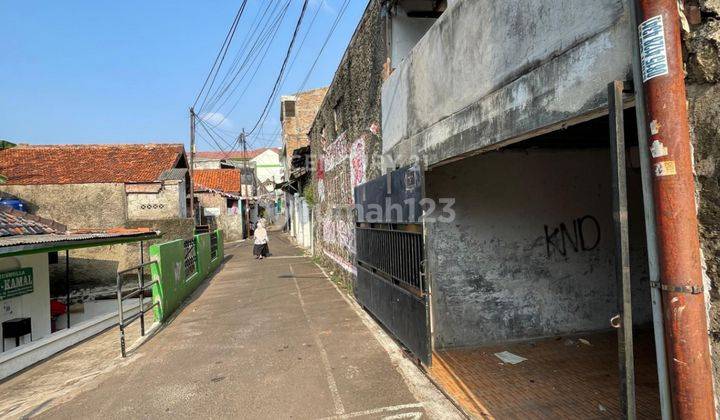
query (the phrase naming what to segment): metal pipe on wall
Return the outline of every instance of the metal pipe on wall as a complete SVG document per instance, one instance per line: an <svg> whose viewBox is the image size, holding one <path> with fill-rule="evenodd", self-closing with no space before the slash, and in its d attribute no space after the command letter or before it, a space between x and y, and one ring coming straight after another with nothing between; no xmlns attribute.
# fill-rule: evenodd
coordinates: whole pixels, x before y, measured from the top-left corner
<svg viewBox="0 0 720 420"><path fill-rule="evenodd" d="M650 148L660 274L660 282L655 284L662 292L673 417L684 419L715 419L715 411L705 301L704 297L695 195L695 189L684 78L679 12L676 0L639 0L641 23L639 27L639 40L642 80L646 94L646 107L650 136L648 143L639 146Z"/></svg>
<svg viewBox="0 0 720 420"><path fill-rule="evenodd" d="M644 84L643 86L637 26L640 22L638 18L639 14L636 0L628 0L629 9L631 14L630 22L633 39L632 45L633 55L632 64L633 72L636 118L640 160L647 250L649 281L653 284L659 283L659 272L657 248L656 224L654 210L653 187L652 185L649 148L643 146L649 144L647 127ZM652 316L654 329L654 336L661 415L663 420L667 420L671 418L672 407L670 403L670 391L667 367L664 326L661 301L662 297L659 288L651 287Z"/></svg>

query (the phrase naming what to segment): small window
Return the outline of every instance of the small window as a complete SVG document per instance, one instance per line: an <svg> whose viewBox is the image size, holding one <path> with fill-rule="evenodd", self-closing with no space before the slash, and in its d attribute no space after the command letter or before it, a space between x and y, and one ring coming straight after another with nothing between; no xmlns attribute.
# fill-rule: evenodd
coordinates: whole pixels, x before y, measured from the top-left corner
<svg viewBox="0 0 720 420"><path fill-rule="evenodd" d="M336 136L340 134L344 131L344 127L342 103L342 99L339 99L333 110L334 122Z"/></svg>
<svg viewBox="0 0 720 420"><path fill-rule="evenodd" d="M284 117L288 118L295 117L296 113L296 105L295 101L285 101L284 104Z"/></svg>

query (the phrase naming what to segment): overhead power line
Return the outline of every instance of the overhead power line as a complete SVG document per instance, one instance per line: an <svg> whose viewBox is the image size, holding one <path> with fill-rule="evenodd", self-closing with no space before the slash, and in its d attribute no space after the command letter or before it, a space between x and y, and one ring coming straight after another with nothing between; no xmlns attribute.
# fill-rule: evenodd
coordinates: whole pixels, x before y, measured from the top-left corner
<svg viewBox="0 0 720 420"><path fill-rule="evenodd" d="M304 0L302 8L289 45L279 73L275 83L261 114L259 119L256 122L248 134L252 134L256 130L267 113L275 95L279 88L285 72L294 45L308 5L309 0Z"/></svg>
<svg viewBox="0 0 720 420"><path fill-rule="evenodd" d="M297 92L302 92L305 88L308 81L315 69L320 58L328 44L338 25L340 21L344 15L349 5L350 0L345 0L340 8L336 17L328 33L325 38L323 43L312 64L305 76L302 83ZM270 143L270 141L266 141L263 145L263 147L267 147ZM262 120L261 126L265 124L265 119Z"/></svg>
<svg viewBox="0 0 720 420"><path fill-rule="evenodd" d="M266 55L275 38L291 2L292 1L288 0L278 13L278 7L281 3L276 3L266 21L265 16L270 9L266 9L260 21L253 27L249 31L251 35L243 42L245 47L239 50L233 63L227 71L223 80L217 88L212 97L208 102L208 108L214 109L218 112L233 94L246 77L250 68L257 60L262 52L262 57L259 63L255 66L257 71ZM221 101L223 102L219 106L215 106ZM228 82L231 73L233 75ZM240 60L244 56L242 63ZM242 73L242 77L238 78Z"/></svg>
<svg viewBox="0 0 720 420"><path fill-rule="evenodd" d="M194 109L212 77L213 83L223 62L233 38L239 22L245 9L248 0L243 0L242 4L241 4L231 25L212 66L193 104ZM212 82L208 90L209 91L212 87Z"/></svg>

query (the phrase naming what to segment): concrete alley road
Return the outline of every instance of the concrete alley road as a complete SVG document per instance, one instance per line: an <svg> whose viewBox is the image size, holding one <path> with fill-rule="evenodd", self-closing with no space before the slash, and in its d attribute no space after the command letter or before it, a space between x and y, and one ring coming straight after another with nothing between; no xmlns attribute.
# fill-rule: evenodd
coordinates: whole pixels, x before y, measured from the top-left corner
<svg viewBox="0 0 720 420"><path fill-rule="evenodd" d="M193 417L204 418L414 418L460 418L454 407L401 352L395 343L355 304L350 302L319 269L281 234L272 234L270 245L273 257L261 261L253 260L249 242L228 246L226 252L229 258L219 272L194 295L190 303L164 328L134 352L131 362L108 373L69 400L40 413L38 417L57 418L85 417L103 418Z"/></svg>

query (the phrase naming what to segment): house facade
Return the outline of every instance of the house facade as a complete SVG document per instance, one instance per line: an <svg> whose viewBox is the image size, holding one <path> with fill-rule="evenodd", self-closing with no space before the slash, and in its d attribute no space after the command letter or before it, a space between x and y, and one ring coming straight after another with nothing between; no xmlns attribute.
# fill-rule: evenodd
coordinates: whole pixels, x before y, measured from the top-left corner
<svg viewBox="0 0 720 420"><path fill-rule="evenodd" d="M296 93L291 95L285 95L281 97L281 108L280 112L282 131L282 143L283 145L280 158L285 172L285 180L289 180L289 174L295 150L310 145L308 131L314 120L318 110L323 101L328 88L325 87Z"/></svg>
<svg viewBox="0 0 720 420"><path fill-rule="evenodd" d="M148 227L163 232L164 239L190 238L194 231L194 223L188 214L189 175L187 162L183 146L178 144L151 144L147 145L98 145L20 146L0 151L0 171L7 179L0 187L2 197L17 198L26 203L30 213L56 221L72 229L96 229ZM71 253L72 280L78 289L87 289L89 295L111 293L117 272L136 263L137 248L120 244L106 247L78 250Z"/></svg>
<svg viewBox="0 0 720 420"><path fill-rule="evenodd" d="M549 416L594 415L599 404L615 417L635 406L639 416L662 417L702 414L697 418L709 418L712 399L708 342L717 354L715 324L718 252L717 183L718 87L717 5L710 1L662 2L596 1L579 8L571 1L392 1L370 2L311 131L316 196L314 247L341 256L325 263L343 266L350 261L355 295L362 305L415 354L446 389L457 389L450 377L470 385L456 395L474 415L521 416L494 391L516 395L526 404L540 404ZM691 249L695 228L675 231L689 245L680 252L702 268L702 276L685 271L693 286L671 288L666 282L677 282L668 259L677 242L656 238L684 217L672 219L665 188L694 176L700 244ZM669 124L645 117L663 112L663 106L642 108L641 93L684 74L681 96L661 95L666 102L677 100L677 115L684 115L686 102L690 129L678 134L684 122ZM505 367L518 362L542 372L549 357L558 363L555 376L565 378L537 394ZM651 47L662 40L669 56L683 48L685 53L663 72L656 59L643 65L633 48L638 22L643 24L640 33L645 57L657 51ZM377 79L380 84L380 129L372 129L373 104L353 105L375 96ZM691 331L677 331L679 301L694 309L682 313ZM668 161L668 156L689 149L692 154L685 167ZM632 394L619 399L618 383L626 383L636 376ZM572 369L575 362L610 380L586 377ZM668 152L665 137L686 138L689 130L690 140ZM694 200L685 196L673 209L689 209L694 221ZM355 215L344 218L334 209L354 205ZM689 340L694 344L692 367L684 361ZM619 372L613 359L619 354L630 362ZM361 138L369 155L364 161L355 145ZM338 233L337 220L350 224L350 234ZM611 390L606 396L586 397L599 389ZM680 385L691 370L697 381ZM628 342L640 353L633 364ZM354 63L361 63L366 74L353 73ZM712 356L717 389L718 357ZM703 404L685 405L692 394ZM506 378L502 389L490 377ZM382 77L377 74L377 61L384 64ZM352 162L365 165L364 177ZM378 158L367 149L378 146Z"/></svg>
<svg viewBox="0 0 720 420"><path fill-rule="evenodd" d="M248 236L250 223L255 201L252 194L252 185L242 184L241 170L233 169L194 169L193 174L193 183L196 197L200 206L198 210L206 224L213 225L223 230L224 240L229 241L239 240Z"/></svg>
<svg viewBox="0 0 720 420"><path fill-rule="evenodd" d="M280 110L283 146L281 156L281 163L284 169L282 188L285 194L282 211L285 215L285 230L291 234L302 247L312 251L314 225L313 208L315 195L311 181L312 154L310 144L309 131L326 94L327 88L319 88L281 97Z"/></svg>

